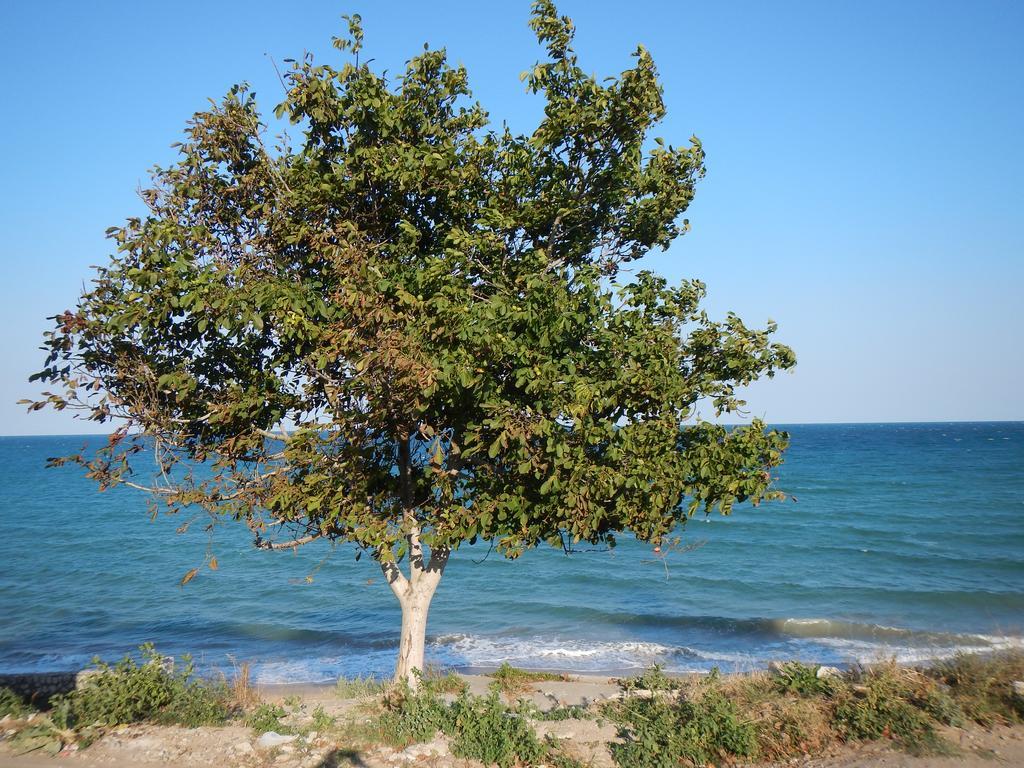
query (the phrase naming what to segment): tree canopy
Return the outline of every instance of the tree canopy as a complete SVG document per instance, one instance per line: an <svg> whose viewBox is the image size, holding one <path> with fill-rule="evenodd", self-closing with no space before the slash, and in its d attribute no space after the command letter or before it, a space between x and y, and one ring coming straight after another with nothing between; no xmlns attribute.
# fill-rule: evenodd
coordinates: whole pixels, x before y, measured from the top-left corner
<svg viewBox="0 0 1024 768"><path fill-rule="evenodd" d="M730 429L698 418L698 405L707 404L720 416L742 409L736 388L795 364L793 352L732 314L716 322L699 307L706 287L696 279L672 286L655 273L623 269L655 248L665 248L690 227L683 215L704 172L704 152L696 137L679 147L650 136L665 110L654 61L643 46L635 50L633 67L606 81L583 71L572 48L573 24L547 0L537 1L529 20L546 57L522 75L527 88L544 99L544 117L530 136L494 126L470 92L466 70L450 63L444 50L423 50L393 79L361 58L363 35L359 16L350 17L348 35L332 40L344 64L317 63L310 54L288 63L277 119L290 121L302 138L270 138L253 93L243 84L191 119L174 165L156 168L142 196L149 211L107 231L117 250L73 309L58 315L44 342L49 357L37 378L59 387L29 408L75 409L85 418L117 427L96 455L57 458L82 464L102 488L125 483L148 489L168 512L190 505L249 524L260 547L287 547L318 538L349 541L381 563L393 588L408 588L423 573L437 573L463 542L485 541L510 558L542 542L570 549L574 543L611 541L623 530L656 544L691 514L781 496L771 482L788 438L757 421ZM155 450L159 471L142 471Z"/></svg>

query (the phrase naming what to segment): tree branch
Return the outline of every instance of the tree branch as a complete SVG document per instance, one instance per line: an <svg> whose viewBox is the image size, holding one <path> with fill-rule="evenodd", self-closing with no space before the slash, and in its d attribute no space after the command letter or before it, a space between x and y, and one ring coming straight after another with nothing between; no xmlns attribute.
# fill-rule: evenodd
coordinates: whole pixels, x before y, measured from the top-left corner
<svg viewBox="0 0 1024 768"><path fill-rule="evenodd" d="M385 560L378 558L381 569L389 586L397 598L402 602L409 589L409 582L402 573L396 562L392 560Z"/></svg>
<svg viewBox="0 0 1024 768"><path fill-rule="evenodd" d="M289 541L277 543L262 540L258 540L256 544L257 548L272 550L294 549L298 547L311 542L317 539L322 538L322 534L317 533Z"/></svg>
<svg viewBox="0 0 1024 768"><path fill-rule="evenodd" d="M283 432L274 432L262 429L256 429L256 433L268 439L283 442L287 442L291 440L291 436Z"/></svg>

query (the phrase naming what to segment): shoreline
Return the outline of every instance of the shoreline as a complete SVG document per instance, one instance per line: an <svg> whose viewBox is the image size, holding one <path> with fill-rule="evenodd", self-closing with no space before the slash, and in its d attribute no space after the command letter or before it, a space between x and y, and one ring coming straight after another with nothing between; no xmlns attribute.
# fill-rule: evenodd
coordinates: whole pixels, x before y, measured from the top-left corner
<svg viewBox="0 0 1024 768"><path fill-rule="evenodd" d="M513 667L518 670L533 675L554 675L561 679L546 680L543 684L568 695L578 704L596 701L618 690L620 682L642 674L658 665L581 672L553 667ZM46 703L52 695L68 693L82 686L97 671L92 666L76 671L0 672L0 688L9 688L26 699ZM270 700L283 700L293 696L320 700L330 697L337 698L338 683L355 681L387 685L393 680L390 674L386 676L342 676L320 679L263 682L246 677L244 685ZM956 658L960 653L925 660L899 661L892 657L875 659L869 662L851 662L833 665L802 659L771 660L762 665L743 669L719 669L718 673L724 678L745 678L774 673L783 665L794 663L844 673L857 669L867 670L893 664L903 669L933 670L940 664ZM428 664L428 674L441 675L454 674L466 682L474 695L485 695L500 666L439 667ZM677 672L660 668L666 677L682 682L695 681L708 677L713 670L697 670ZM237 667L233 676L220 672L213 674L195 674L194 679L210 683L222 683L230 687L237 683L239 676ZM963 655L985 660L1007 653L1020 652L1018 647L964 653ZM588 696L574 691L591 692Z"/></svg>
<svg viewBox="0 0 1024 768"><path fill-rule="evenodd" d="M724 677L742 677L771 672L777 666L794 662L846 672L856 668L868 669L893 663L902 668L930 669L963 655L981 658L987 658L1024 649L1024 637L1021 644L1004 647L944 654L921 659L901 660L892 655L881 655L869 661L853 661L834 663L804 658L777 658L743 668L716 666L706 669L675 671L656 664L582 671L556 666L511 666L532 674L562 676L567 683L608 684L642 674L656 666L668 677L679 680L698 679L708 676L715 670ZM53 688L58 692L67 692L94 673L95 667L91 665L78 670L60 669L36 671L0 671L0 686L19 690L28 685L40 685ZM333 689L339 681L358 680L388 683L393 676L389 673L385 675L341 675L323 678L263 681L249 678L249 685L260 690L272 691ZM502 665L439 666L428 663L428 672L444 674L453 673L467 680L489 680ZM225 670L208 673L197 672L194 678L208 682L232 682L243 663L230 674ZM113 664L116 660L112 659L107 662Z"/></svg>

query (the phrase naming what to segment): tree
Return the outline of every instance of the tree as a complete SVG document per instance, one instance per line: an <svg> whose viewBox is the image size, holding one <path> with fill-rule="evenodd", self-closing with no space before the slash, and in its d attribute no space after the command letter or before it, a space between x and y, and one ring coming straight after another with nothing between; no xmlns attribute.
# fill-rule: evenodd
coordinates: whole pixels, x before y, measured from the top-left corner
<svg viewBox="0 0 1024 768"><path fill-rule="evenodd" d="M665 111L654 62L643 46L636 49L634 67L603 83L581 70L572 47L573 25L549 0L537 0L529 22L548 56L522 76L529 90L546 98L543 120L529 137L490 127L487 113L470 99L466 71L449 63L443 50L423 50L394 81L359 60L364 35L357 15L333 45L351 59L338 68L305 58L290 63L277 116L302 129L296 147L284 135L271 147L253 95L244 84L189 122L176 164L154 169L152 187L141 192L149 213L107 231L117 250L73 309L57 316L45 339L46 367L33 378L59 386L29 409L50 406L118 427L98 452L51 460L81 464L101 488L124 485L148 490L161 510L201 506L214 520L244 520L265 549L293 548L319 538L350 543L377 561L403 610L396 678L417 684L413 670L422 668L428 606L449 558L463 543L484 541L510 559L543 542L570 550L578 541L613 544L619 531L656 544L693 514L782 496L771 484L788 438L758 422L732 430L697 418L697 404L709 402L719 416L742 408L735 388L794 365L793 352L732 315L717 323L699 308L706 287L696 280L673 286L647 270L626 281L622 266L669 244L690 226L681 218L705 169L698 139L680 148L647 137ZM157 459L152 481L141 477L151 450Z"/></svg>

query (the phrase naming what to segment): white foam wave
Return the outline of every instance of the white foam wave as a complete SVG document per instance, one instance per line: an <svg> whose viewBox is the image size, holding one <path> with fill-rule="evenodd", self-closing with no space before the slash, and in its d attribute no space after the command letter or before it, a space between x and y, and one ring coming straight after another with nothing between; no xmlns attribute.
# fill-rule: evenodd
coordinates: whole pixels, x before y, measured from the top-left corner
<svg viewBox="0 0 1024 768"><path fill-rule="evenodd" d="M830 637L815 638L816 644L832 650L841 661L868 663L886 659L894 659L900 663L909 664L936 661L951 658L960 653L987 653L1024 648L1024 638L1016 637L972 634L951 637L949 642L930 642L918 645L911 645L859 639Z"/></svg>
<svg viewBox="0 0 1024 768"><path fill-rule="evenodd" d="M658 663L664 664L673 657L687 650L655 642L633 641L604 641L545 636L521 637L492 637L455 634L438 637L429 647L428 654L444 663L456 666L488 668L507 663L528 668L551 668L582 672L639 669Z"/></svg>
<svg viewBox="0 0 1024 768"><path fill-rule="evenodd" d="M739 646L724 639L688 645L630 639L608 640L546 635L525 636L452 634L434 638L427 646L427 662L441 667L492 669L506 662L518 667L595 674L630 674L657 663L672 673L705 672L716 666L728 672L761 669L770 661L798 659L810 663L840 664L869 663L892 659L904 664L925 663L952 657L958 653L981 653L1024 648L1024 637L1008 635L919 633L896 627L876 626L877 632L844 636L836 632L836 624L824 619L801 618L772 622L780 630L778 641ZM251 679L260 684L333 681L339 677L366 676L389 677L393 669L396 647L362 648L331 655L286 655L249 658ZM85 668L89 660L71 654L15 662L10 670L19 672ZM201 674L233 674L230 660L201 654L197 661Z"/></svg>
<svg viewBox="0 0 1024 768"><path fill-rule="evenodd" d="M921 663L948 658L960 652L986 652L1024 648L1024 638L1012 636L980 635L948 636L948 642L931 641L915 645L898 635L911 632L893 627L880 628L897 636L900 642L887 642L894 637L877 638L797 635L773 645L744 650L705 648L635 640L604 640L537 635L529 637L454 634L437 637L427 644L427 662L444 667L491 669L507 663L517 667L583 673L625 674L657 664L674 673L705 672L715 665L727 671L745 671L764 667L769 661L799 659L809 662L848 664L894 659L901 664ZM369 651L364 649L343 655L256 660L251 667L252 678L261 684L330 681L342 676L370 675L388 677L393 669L395 648L382 648ZM793 618L789 623L809 627L826 620Z"/></svg>

